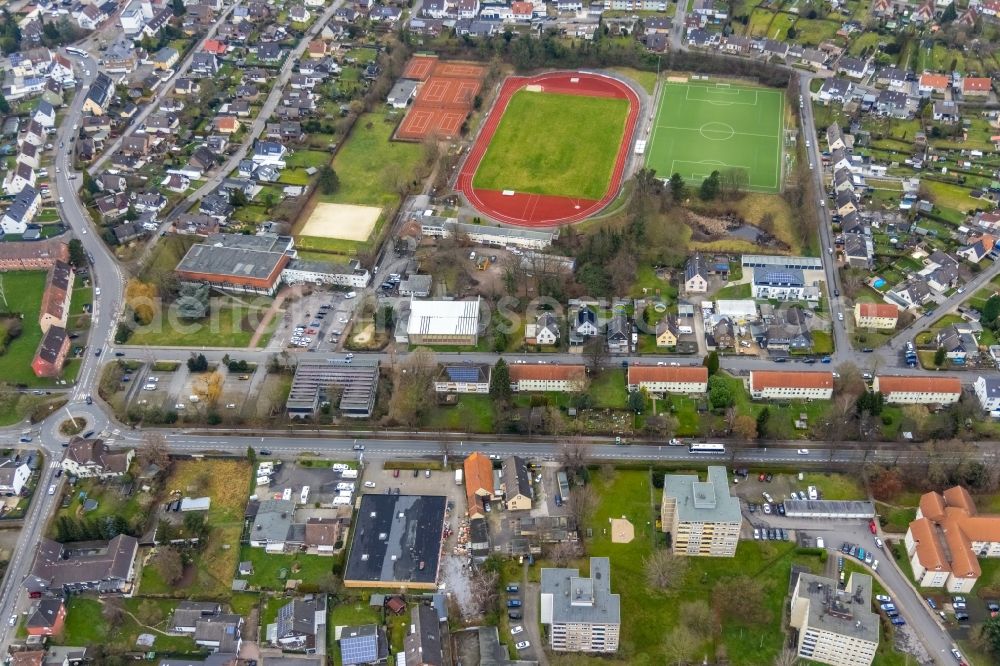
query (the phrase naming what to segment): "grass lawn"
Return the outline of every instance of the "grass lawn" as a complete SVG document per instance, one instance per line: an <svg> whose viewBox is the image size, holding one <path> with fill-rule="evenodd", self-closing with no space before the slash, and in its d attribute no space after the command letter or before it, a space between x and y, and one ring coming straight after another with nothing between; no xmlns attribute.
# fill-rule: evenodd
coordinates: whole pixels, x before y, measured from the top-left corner
<svg viewBox="0 0 1000 666"><path fill-rule="evenodd" d="M673 594L652 591L646 583L643 570L643 560L653 551L654 543L663 548L664 536L655 531L653 503L658 502L659 492L652 488L647 471L619 471L613 473L610 478L595 474L593 484L602 499L589 525L594 535L589 542L589 555L611 558L611 591L621 594L621 613L628 621L623 624L618 657L631 664L665 664L664 635L679 622L681 603L696 600L711 602L711 591L716 584L738 575L743 574L759 580L765 591L765 602L757 619L770 616L758 625L727 623L713 641L709 641L698 654L715 654L715 644L724 643L730 664L735 665L757 665L771 663L783 644L785 635L779 626L792 563L817 571L822 567L818 557L796 554L793 543L741 541L735 558L690 558L688 570L679 590ZM612 544L606 532L609 519L625 515L636 527L636 537L630 544ZM573 663L604 663L598 659L578 658Z"/></svg>
<svg viewBox="0 0 1000 666"><path fill-rule="evenodd" d="M143 268L140 277L143 281L149 281L160 275L170 275L191 246L199 240L196 236L176 235L169 235L158 240L150 256L150 260Z"/></svg>
<svg viewBox="0 0 1000 666"><path fill-rule="evenodd" d="M290 555L266 553L264 549L244 546L239 550L240 561L252 561L255 574L246 578L251 587L277 591L284 590L286 579L299 579L306 583L316 583L332 570L336 558L317 555L299 554Z"/></svg>
<svg viewBox="0 0 1000 666"><path fill-rule="evenodd" d="M831 334L825 331L813 331L812 334L814 346L814 352L817 354L831 354L833 351L833 342Z"/></svg>
<svg viewBox="0 0 1000 666"><path fill-rule="evenodd" d="M940 182L923 178L920 183L927 189L931 196L931 200L936 207L953 209L965 213L984 205L983 201L970 197L970 190L960 185Z"/></svg>
<svg viewBox="0 0 1000 666"><path fill-rule="evenodd" d="M203 550L199 551L192 565L193 576L186 572L184 580L189 582L183 586L168 586L157 574L154 567L143 567L140 590L144 594L158 594L177 597L226 598L231 594L231 583L237 567L238 545L242 531L244 510L249 494L251 469L248 460L200 460L194 459L175 462L170 476L163 487L189 495L211 497L211 506L207 513L207 521L211 528L209 539Z"/></svg>
<svg viewBox="0 0 1000 666"><path fill-rule="evenodd" d="M307 174L304 168L285 168L281 173L278 182L285 185L292 185L305 186L309 184L310 178L309 174Z"/></svg>
<svg viewBox="0 0 1000 666"><path fill-rule="evenodd" d="M782 139L784 119L784 94L779 91L761 88L722 86L698 83L678 84L669 83L664 86L653 131L647 151L646 166L663 175L678 173L690 184L698 185L715 170L739 169L746 173L749 190L775 193L780 186Z"/></svg>
<svg viewBox="0 0 1000 666"><path fill-rule="evenodd" d="M820 473L805 473L803 482L798 482L796 477L796 483L800 486L807 486L812 485L816 486L824 500L866 500L866 494L858 478L842 474Z"/></svg>
<svg viewBox="0 0 1000 666"><path fill-rule="evenodd" d="M731 285L721 288L715 295L716 300L744 299L752 298L752 285L749 283L735 285Z"/></svg>
<svg viewBox="0 0 1000 666"><path fill-rule="evenodd" d="M148 327L137 328L128 340L128 345L209 347L213 346L228 347L246 347L249 343L259 318L263 316L263 306L249 304L230 297L222 298L211 298L211 313L208 318L174 327L170 319L165 317L155 321Z"/></svg>
<svg viewBox="0 0 1000 666"><path fill-rule="evenodd" d="M423 148L418 144L390 141L391 136L395 129L398 118L390 114L370 113L359 117L346 141L339 149L333 161L333 167L339 178L340 184L338 191L331 195L321 195L319 200L338 203L366 205L393 205L399 200L394 181L398 178L412 178L423 155Z"/></svg>
<svg viewBox="0 0 1000 666"><path fill-rule="evenodd" d="M3 290L6 300L6 312L23 314L22 333L7 346L6 350L0 358L0 374L5 382L26 384L33 386L51 384L50 380L37 378L31 368L31 363L42 337L42 333L38 324L40 307L45 285L46 271L18 271L3 273Z"/></svg>
<svg viewBox="0 0 1000 666"><path fill-rule="evenodd" d="M381 612L369 605L366 598L352 599L348 598L333 606L329 610L327 625L328 629L328 653L332 658L332 664L343 664L338 643L334 641L336 626L356 626L366 624L382 624ZM405 613L403 617L408 619L409 613Z"/></svg>
<svg viewBox="0 0 1000 666"><path fill-rule="evenodd" d="M327 151L308 150L297 150L285 160L287 167L294 168L306 168L311 167L320 168L330 163L331 156Z"/></svg>
<svg viewBox="0 0 1000 666"><path fill-rule="evenodd" d="M473 180L474 187L490 190L508 190L598 200L607 190L623 135L629 104L626 100L572 95L519 91L511 98Z"/></svg>
<svg viewBox="0 0 1000 666"><path fill-rule="evenodd" d="M657 78L656 73L625 67L610 67L608 70L630 79L640 85L650 95L654 93Z"/></svg>
<svg viewBox="0 0 1000 666"><path fill-rule="evenodd" d="M64 634L53 641L62 645L91 645L104 644L117 649L127 650L135 649L135 641L140 633L152 633L155 637L153 649L162 652L196 655L205 653L194 642L193 638L188 636L169 636L162 633L166 623L161 621L159 626L151 628L140 624L132 615L145 600L137 599L126 599L125 604L127 612L121 626L113 629L107 625L101 614L102 603L98 600L88 597L71 597L68 603ZM165 620L176 604L166 600L150 602L161 606L161 614Z"/></svg>
<svg viewBox="0 0 1000 666"><path fill-rule="evenodd" d="M459 396L458 404L453 406L437 406L424 418L423 427L428 429L437 430L464 431L478 433L494 433L494 414L492 397L485 395L463 394Z"/></svg>
<svg viewBox="0 0 1000 666"><path fill-rule="evenodd" d="M87 520L94 520L109 516L118 515L125 519L128 524L141 530L148 510L156 499L148 493L136 492L126 498L119 492L120 486L116 484L101 484L95 480L81 479L73 490L72 501L68 507L58 509L56 517L83 518L82 505L86 498L98 501L98 508L84 515ZM50 524L50 531L54 539L56 532L56 520Z"/></svg>
<svg viewBox="0 0 1000 666"><path fill-rule="evenodd" d="M592 396L595 409L625 409L627 405L626 375L624 370L616 369L605 369L598 375L592 378L589 388L587 392Z"/></svg>

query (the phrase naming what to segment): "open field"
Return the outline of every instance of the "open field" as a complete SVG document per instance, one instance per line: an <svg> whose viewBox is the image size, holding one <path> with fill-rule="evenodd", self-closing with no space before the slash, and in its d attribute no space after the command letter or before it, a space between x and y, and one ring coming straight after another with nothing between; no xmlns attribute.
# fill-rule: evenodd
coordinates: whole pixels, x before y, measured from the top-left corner
<svg viewBox="0 0 1000 666"><path fill-rule="evenodd" d="M379 206L395 204L399 198L397 183L411 179L423 155L423 147L418 144L390 141L397 119L393 114L369 113L358 118L348 138L338 151L332 165L339 178L340 187L333 195L320 195L319 201Z"/></svg>
<svg viewBox="0 0 1000 666"><path fill-rule="evenodd" d="M664 536L655 530L653 505L659 501L660 492L651 486L650 472L618 470L609 475L595 473L592 483L600 496L600 503L588 526L595 534L588 544L589 555L611 558L611 591L621 594L621 613L628 621L623 623L619 658L631 664L667 664L667 633L681 621L681 604L700 600L712 604L712 587L740 575L746 575L760 584L764 592L764 602L757 617L741 622L727 621L697 648L697 656L717 654L716 648L723 647L730 664L752 666L772 663L784 643L784 633L779 627L792 564L797 564L817 572L823 567L818 557L797 553L793 543L741 541L735 558L689 558L688 571L676 592L663 593L650 589L645 580L643 561L656 548L664 548ZM626 516L636 527L635 539L627 544L612 543L608 519ZM572 663L599 664L603 660L576 657Z"/></svg>
<svg viewBox="0 0 1000 666"><path fill-rule="evenodd" d="M664 179L677 172L690 183L699 184L715 170L739 169L746 172L749 190L774 193L780 189L783 136L784 97L781 91L761 88L747 88L696 83L669 83L664 86L652 135L647 148L646 165Z"/></svg>
<svg viewBox="0 0 1000 666"><path fill-rule="evenodd" d="M599 200L607 190L622 140L629 103L625 100L574 95L532 92L522 89L513 95L474 177L473 187L489 190L504 190Z"/></svg>
<svg viewBox="0 0 1000 666"><path fill-rule="evenodd" d="M210 299L211 314L206 318L192 322L186 321L179 326L175 326L169 317L156 318L149 326L136 329L126 343L134 345L165 346L185 346L198 347L209 346L246 347L249 343L254 331L270 303L249 303L229 297Z"/></svg>
<svg viewBox="0 0 1000 666"><path fill-rule="evenodd" d="M301 236L311 237L321 240L332 239L362 242L368 240L382 212L380 207L329 203L318 203L297 234Z"/></svg>
<svg viewBox="0 0 1000 666"><path fill-rule="evenodd" d="M45 285L46 271L18 271L2 273L3 290L6 301L6 309L0 300L0 308L11 313L19 313L23 315L21 335L9 344L6 350L0 357L0 374L6 382L33 385L50 384L50 380L37 378L31 368L31 363L42 336L38 323L40 307Z"/></svg>
<svg viewBox="0 0 1000 666"><path fill-rule="evenodd" d="M151 633L155 636L153 648L160 652L196 655L204 653L190 636L172 636L161 633L166 627L166 621L176 604L167 600L152 600L126 599L124 603L126 611L125 619L119 628L111 628L101 614L102 602L96 598L77 596L68 601L65 628L62 636L56 637L55 644L78 646L103 644L118 650L135 649L135 641L140 633ZM134 615L142 603L157 605L163 619L157 626L151 627L140 624Z"/></svg>
<svg viewBox="0 0 1000 666"><path fill-rule="evenodd" d="M157 574L153 567L144 567L139 590L143 595L156 594L175 597L226 598L231 594L231 583L236 570L239 553L239 541L242 531L244 510L248 500L251 469L248 460L200 460L194 459L175 462L173 469L164 486L168 491L177 490L186 495L211 497L211 506L207 513L207 522L210 527L208 543L195 556L179 585L169 587Z"/></svg>
<svg viewBox="0 0 1000 666"><path fill-rule="evenodd" d="M263 548L244 546L239 551L241 561L253 562L254 574L246 578L250 587L278 591L284 591L286 580L301 580L303 584L314 585L322 581L331 571L336 558L318 555L300 554L287 555L266 553Z"/></svg>

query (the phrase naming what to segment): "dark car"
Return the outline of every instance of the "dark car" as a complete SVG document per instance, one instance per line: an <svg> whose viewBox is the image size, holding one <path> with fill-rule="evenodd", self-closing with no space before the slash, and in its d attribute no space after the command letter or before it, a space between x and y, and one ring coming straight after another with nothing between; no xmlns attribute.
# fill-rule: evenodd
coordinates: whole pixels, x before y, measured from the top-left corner
<svg viewBox="0 0 1000 666"><path fill-rule="evenodd" d="M969 620L969 614L961 611L956 611L955 616L956 620L962 622Z"/></svg>
<svg viewBox="0 0 1000 666"><path fill-rule="evenodd" d="M115 356L117 357L121 357L125 356L125 353L120 351L119 352L115 352Z"/></svg>
<svg viewBox="0 0 1000 666"><path fill-rule="evenodd" d="M95 351L95 356L100 356L102 350L99 349Z"/></svg>
<svg viewBox="0 0 1000 666"><path fill-rule="evenodd" d="M765 478L766 482L771 483L773 479L773 473L767 473Z"/></svg>
<svg viewBox="0 0 1000 666"><path fill-rule="evenodd" d="M259 450L259 454L265 456L270 456L272 453L270 449L263 448Z"/></svg>
<svg viewBox="0 0 1000 666"><path fill-rule="evenodd" d="M777 506L777 510L780 516L785 516L786 512L785 508L784 503L779 503Z"/></svg>
<svg viewBox="0 0 1000 666"><path fill-rule="evenodd" d="M520 599L509 599L507 602L507 608L516 608L521 607L522 603Z"/></svg>
<svg viewBox="0 0 1000 666"><path fill-rule="evenodd" d="M522 619L523 615L521 611L513 610L508 613L509 619L517 620Z"/></svg>
<svg viewBox="0 0 1000 666"><path fill-rule="evenodd" d="M86 398L86 404L91 405L93 404L93 400L91 395L88 394Z"/></svg>
<svg viewBox="0 0 1000 666"><path fill-rule="evenodd" d="M415 478L419 476L419 470L415 469L414 468L412 476Z"/></svg>
<svg viewBox="0 0 1000 666"><path fill-rule="evenodd" d="M758 506L754 503L748 503L747 507L749 512L751 513L755 513Z"/></svg>
<svg viewBox="0 0 1000 666"><path fill-rule="evenodd" d="M94 430L90 430L90 431L85 432L83 436L84 439L88 439L92 437L93 436L95 432Z"/></svg>

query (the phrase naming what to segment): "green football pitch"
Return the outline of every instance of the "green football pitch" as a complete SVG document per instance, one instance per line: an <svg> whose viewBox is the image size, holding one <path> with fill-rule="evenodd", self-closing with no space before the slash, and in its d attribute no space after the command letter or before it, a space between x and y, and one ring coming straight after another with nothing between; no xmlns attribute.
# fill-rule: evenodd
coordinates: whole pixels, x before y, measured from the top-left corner
<svg viewBox="0 0 1000 666"><path fill-rule="evenodd" d="M721 172L735 167L747 171L750 190L773 193L780 190L783 139L784 95L777 90L706 83L666 83L662 91L653 128L646 149L646 166L655 170L658 177L665 179L678 172L689 184L698 184L716 170Z"/></svg>
<svg viewBox="0 0 1000 666"><path fill-rule="evenodd" d="M628 100L564 94L531 92L522 90L512 96L474 176L473 187L489 190L504 190L598 200L606 193L622 140L629 107Z"/></svg>

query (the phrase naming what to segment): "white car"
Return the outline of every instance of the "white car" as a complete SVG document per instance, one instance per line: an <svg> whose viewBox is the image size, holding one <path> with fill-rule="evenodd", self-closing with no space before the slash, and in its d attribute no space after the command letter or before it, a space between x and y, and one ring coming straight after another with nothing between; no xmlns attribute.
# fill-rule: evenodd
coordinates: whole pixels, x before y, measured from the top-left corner
<svg viewBox="0 0 1000 666"><path fill-rule="evenodd" d="M17 617L16 615L12 615L9 620L9 626L13 627L16 625L17 621Z"/></svg>
<svg viewBox="0 0 1000 666"><path fill-rule="evenodd" d="M840 321L844 321L844 316L842 312L839 312L838 315L838 320Z"/></svg>
<svg viewBox="0 0 1000 666"><path fill-rule="evenodd" d="M891 603L892 600L890 596L885 595L875 595L876 602L877 601L878 601L882 603Z"/></svg>
<svg viewBox="0 0 1000 666"><path fill-rule="evenodd" d="M809 449L803 448L801 448L797 450L797 454L800 455L809 455L810 452Z"/></svg>
<svg viewBox="0 0 1000 666"><path fill-rule="evenodd" d="M370 481L366 481L365 483L364 481L364 487L369 488L375 488L376 486L375 482Z"/></svg>
<svg viewBox="0 0 1000 666"><path fill-rule="evenodd" d="M772 513L771 506L769 503L764 503L762 507L763 513L769 515Z"/></svg>
<svg viewBox="0 0 1000 666"><path fill-rule="evenodd" d="M522 641L517 643L516 643L515 647L519 650L523 650L529 648L530 646L530 642L528 641Z"/></svg>
<svg viewBox="0 0 1000 666"><path fill-rule="evenodd" d="M524 630L522 625L517 625L512 627L510 631L512 635L517 635L523 632Z"/></svg>
<svg viewBox="0 0 1000 666"><path fill-rule="evenodd" d="M871 567L873 571L877 571L879 563L879 560L874 560L871 566Z"/></svg>
<svg viewBox="0 0 1000 666"><path fill-rule="evenodd" d="M53 495L55 494L56 486L57 485L54 484L50 485L48 491L48 495Z"/></svg>
<svg viewBox="0 0 1000 666"><path fill-rule="evenodd" d="M882 549L884 548L884 544L880 538L876 537L875 539L875 543L877 548Z"/></svg>
<svg viewBox="0 0 1000 666"><path fill-rule="evenodd" d="M59 200L60 204L64 204L65 202L65 198L61 196Z"/></svg>
<svg viewBox="0 0 1000 666"><path fill-rule="evenodd" d="M760 532L759 528L754 528L754 539L759 541L760 537Z"/></svg>

